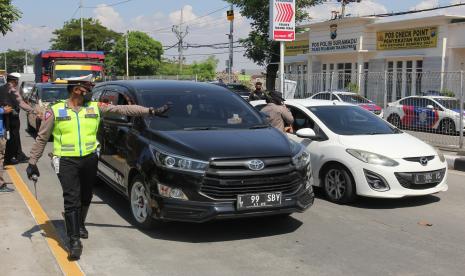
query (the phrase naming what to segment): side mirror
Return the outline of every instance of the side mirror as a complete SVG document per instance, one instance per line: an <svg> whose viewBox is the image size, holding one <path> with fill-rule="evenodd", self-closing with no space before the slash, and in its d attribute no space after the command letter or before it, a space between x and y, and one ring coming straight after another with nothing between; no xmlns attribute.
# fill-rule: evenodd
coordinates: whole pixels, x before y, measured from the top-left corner
<svg viewBox="0 0 465 276"><path fill-rule="evenodd" d="M301 138L316 139L318 139L318 137L313 129L309 128L301 128L303 129L299 129L296 133L297 136Z"/></svg>
<svg viewBox="0 0 465 276"><path fill-rule="evenodd" d="M434 108L434 106L432 105L427 105L426 108L429 109L433 110Z"/></svg>

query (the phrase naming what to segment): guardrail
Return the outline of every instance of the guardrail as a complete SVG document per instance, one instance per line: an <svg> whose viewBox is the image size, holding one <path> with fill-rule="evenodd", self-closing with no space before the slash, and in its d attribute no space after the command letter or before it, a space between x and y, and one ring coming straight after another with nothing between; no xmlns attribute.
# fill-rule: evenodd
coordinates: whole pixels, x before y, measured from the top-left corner
<svg viewBox="0 0 465 276"><path fill-rule="evenodd" d="M452 148L464 148L464 85L465 76L464 72L414 72L408 69L400 71L349 73L330 72L326 73L302 74L286 74L286 79L297 81L295 98L307 98L324 91L336 93L341 91L352 92L364 97L383 108L384 119L427 142L437 146Z"/></svg>

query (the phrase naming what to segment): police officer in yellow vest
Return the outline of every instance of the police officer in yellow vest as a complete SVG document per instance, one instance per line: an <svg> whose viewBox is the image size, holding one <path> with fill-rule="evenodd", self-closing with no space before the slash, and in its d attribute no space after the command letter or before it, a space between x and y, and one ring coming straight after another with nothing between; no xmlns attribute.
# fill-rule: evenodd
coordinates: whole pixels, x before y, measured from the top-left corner
<svg viewBox="0 0 465 276"><path fill-rule="evenodd" d="M50 136L53 135L53 163L63 190L64 206L64 215L67 234L69 238L69 259L79 259L82 252L82 246L80 238L88 238L88 232L84 225L85 219L91 202L93 186L97 176L97 155L98 143L96 135L99 125L101 113L111 112L129 116L159 115L165 113L170 107L170 103L156 109L133 105L111 105L103 103L91 102L91 95L92 84L90 80L92 75L83 78L68 80L69 99L55 103L45 112L41 126L31 152L27 174L30 180L35 176L41 176L36 163L42 155Z"/></svg>

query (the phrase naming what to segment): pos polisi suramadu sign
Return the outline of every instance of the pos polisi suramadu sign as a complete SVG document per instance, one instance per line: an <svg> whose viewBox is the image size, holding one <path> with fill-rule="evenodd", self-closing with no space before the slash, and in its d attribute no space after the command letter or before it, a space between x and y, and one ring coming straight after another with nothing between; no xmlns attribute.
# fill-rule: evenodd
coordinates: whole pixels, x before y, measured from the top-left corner
<svg viewBox="0 0 465 276"><path fill-rule="evenodd" d="M291 41L295 40L295 0L270 0L270 39L276 41Z"/></svg>

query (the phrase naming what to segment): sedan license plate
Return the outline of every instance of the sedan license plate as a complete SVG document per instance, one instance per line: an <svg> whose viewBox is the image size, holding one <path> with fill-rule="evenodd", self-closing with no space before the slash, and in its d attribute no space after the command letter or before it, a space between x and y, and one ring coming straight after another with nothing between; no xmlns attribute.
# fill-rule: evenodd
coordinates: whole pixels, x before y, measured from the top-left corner
<svg viewBox="0 0 465 276"><path fill-rule="evenodd" d="M253 194L237 195L237 210L253 209L258 208L263 208L276 207L281 206L282 196L281 192L274 192L270 193L261 193Z"/></svg>
<svg viewBox="0 0 465 276"><path fill-rule="evenodd" d="M439 172L420 173L414 174L414 184L420 185L423 184L428 184L440 182L443 176L441 171L437 171Z"/></svg>

